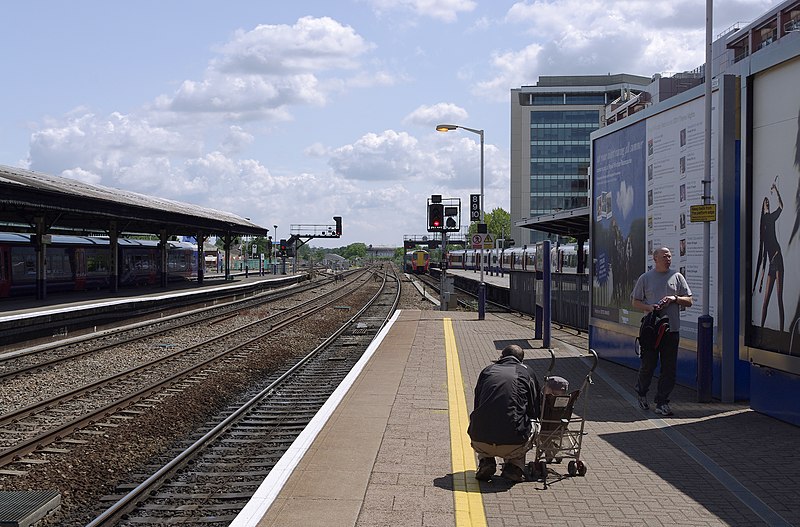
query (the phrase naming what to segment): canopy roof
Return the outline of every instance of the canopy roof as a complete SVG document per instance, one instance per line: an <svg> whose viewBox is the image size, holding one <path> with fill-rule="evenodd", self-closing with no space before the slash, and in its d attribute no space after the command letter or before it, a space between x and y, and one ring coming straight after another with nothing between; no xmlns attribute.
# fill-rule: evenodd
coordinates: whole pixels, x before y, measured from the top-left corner
<svg viewBox="0 0 800 527"><path fill-rule="evenodd" d="M515 226L520 227L537 230L562 236L569 236L584 240L589 238L590 207L579 208L566 210L551 214L542 215L531 218L526 218L522 220L515 222Z"/></svg>
<svg viewBox="0 0 800 527"><path fill-rule="evenodd" d="M14 167L0 165L0 230L12 232L35 232L37 218L42 218L47 230L54 233L106 233L114 220L118 233L156 234L163 228L171 235L193 235L199 232L216 235L235 234L266 235L267 229L235 214L190 204L97 185L91 185L72 179L53 176Z"/></svg>

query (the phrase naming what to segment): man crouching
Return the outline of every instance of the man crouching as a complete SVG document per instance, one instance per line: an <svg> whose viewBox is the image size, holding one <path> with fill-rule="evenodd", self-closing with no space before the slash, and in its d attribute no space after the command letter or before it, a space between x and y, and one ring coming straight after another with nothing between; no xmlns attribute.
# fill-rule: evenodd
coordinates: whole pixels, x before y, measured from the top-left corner
<svg viewBox="0 0 800 527"><path fill-rule="evenodd" d="M477 382L474 399L474 409L470 416L469 434L472 447L478 455L479 465L475 475L477 480L489 481L496 472L495 456L502 457L504 461L501 477L514 482L524 481L525 454L534 446L535 433L539 430L532 421L540 419L540 395L538 382L523 363L524 353L519 345L509 345L503 349L499 360L483 369Z"/></svg>

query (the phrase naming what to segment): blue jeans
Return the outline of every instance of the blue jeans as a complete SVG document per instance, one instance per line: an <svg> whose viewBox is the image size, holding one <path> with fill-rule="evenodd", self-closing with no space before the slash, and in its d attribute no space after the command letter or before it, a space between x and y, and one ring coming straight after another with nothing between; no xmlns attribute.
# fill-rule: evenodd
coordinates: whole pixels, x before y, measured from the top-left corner
<svg viewBox="0 0 800 527"><path fill-rule="evenodd" d="M669 402L669 396L675 385L679 336L679 332L670 332L662 343L661 350L651 350L641 349L641 362L636 390L640 396L646 396L656 367L660 358L661 368L654 403L658 405Z"/></svg>

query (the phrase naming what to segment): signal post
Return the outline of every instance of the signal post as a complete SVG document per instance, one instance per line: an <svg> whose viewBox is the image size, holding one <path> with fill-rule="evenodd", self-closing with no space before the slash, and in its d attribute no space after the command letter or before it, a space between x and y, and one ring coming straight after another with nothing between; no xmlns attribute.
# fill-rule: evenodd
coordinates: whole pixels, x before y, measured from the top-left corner
<svg viewBox="0 0 800 527"><path fill-rule="evenodd" d="M434 233L441 233L441 242L440 265L441 274L440 279L440 310L446 311L450 293L446 291L447 287L447 232L460 232L460 215L461 203L460 198L447 198L443 199L441 195L432 195L427 201L427 231Z"/></svg>

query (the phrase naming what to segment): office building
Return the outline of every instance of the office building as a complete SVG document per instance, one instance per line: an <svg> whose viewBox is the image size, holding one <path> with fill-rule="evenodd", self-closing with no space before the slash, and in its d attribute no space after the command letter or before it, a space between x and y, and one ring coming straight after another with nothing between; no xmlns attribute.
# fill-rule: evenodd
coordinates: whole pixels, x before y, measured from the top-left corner
<svg viewBox="0 0 800 527"><path fill-rule="evenodd" d="M525 219L588 206L588 169L590 161L590 133L600 127L605 117L606 107L616 101L624 102L642 92L644 88L652 83L652 78L626 74L603 75L555 76L540 76L536 86L525 86L511 90L511 184L510 189L512 236L518 246L534 243L547 237L546 233L515 226L515 222Z"/></svg>

